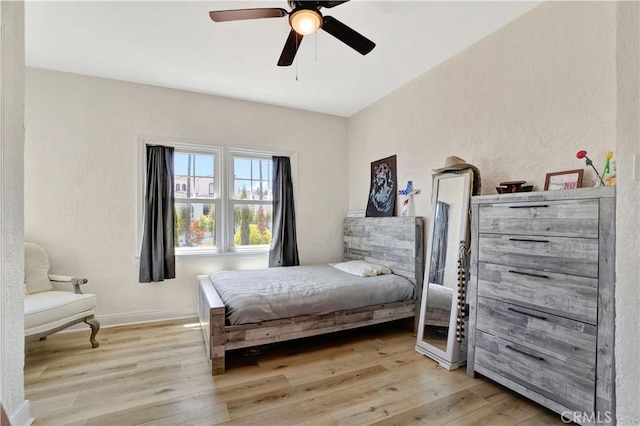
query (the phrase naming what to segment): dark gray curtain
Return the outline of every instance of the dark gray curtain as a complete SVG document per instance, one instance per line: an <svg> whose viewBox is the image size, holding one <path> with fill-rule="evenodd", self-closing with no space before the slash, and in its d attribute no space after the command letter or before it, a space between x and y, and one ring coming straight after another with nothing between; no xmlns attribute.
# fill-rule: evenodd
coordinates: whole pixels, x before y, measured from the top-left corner
<svg viewBox="0 0 640 426"><path fill-rule="evenodd" d="M147 145L146 149L147 157L147 168L146 172L147 182L145 200L145 215L143 239L140 260L139 282L158 282L167 279L175 278L174 216L174 169L173 165L174 147L154 146Z"/></svg>
<svg viewBox="0 0 640 426"><path fill-rule="evenodd" d="M272 238L271 249L269 255L269 267L290 266L295 266L299 265L299 261L296 234L295 213L290 161L289 157L284 157L272 156L273 168L273 209Z"/></svg>
<svg viewBox="0 0 640 426"><path fill-rule="evenodd" d="M433 234L432 249L431 254L429 279L429 283L444 285L444 277L446 261L448 227L449 223L449 204L442 202L437 202Z"/></svg>

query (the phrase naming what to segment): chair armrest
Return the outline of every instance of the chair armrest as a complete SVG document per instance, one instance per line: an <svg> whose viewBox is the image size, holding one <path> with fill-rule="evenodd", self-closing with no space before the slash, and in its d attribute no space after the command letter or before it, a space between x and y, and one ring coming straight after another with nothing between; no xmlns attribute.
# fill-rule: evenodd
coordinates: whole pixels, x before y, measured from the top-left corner
<svg viewBox="0 0 640 426"><path fill-rule="evenodd" d="M59 275L49 274L48 277L50 281L59 282L69 282L73 284L74 288L74 293L79 294L83 294L79 286L85 284L89 281L85 278L76 278L72 276Z"/></svg>

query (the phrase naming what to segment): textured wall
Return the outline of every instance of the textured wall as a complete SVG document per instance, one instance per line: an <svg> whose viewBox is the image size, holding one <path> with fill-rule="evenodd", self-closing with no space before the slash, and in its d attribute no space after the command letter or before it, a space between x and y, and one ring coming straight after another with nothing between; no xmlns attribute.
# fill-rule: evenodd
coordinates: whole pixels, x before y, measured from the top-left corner
<svg viewBox="0 0 640 426"><path fill-rule="evenodd" d="M616 350L617 386L617 415L621 425L640 424L640 345L639 341L640 331L640 239L640 181L633 179L633 157L640 154L640 63L639 50L640 7L638 2L620 2L618 6L617 46L618 112L618 125L617 152L619 157L617 199L617 253L616 264L617 276L616 299Z"/></svg>
<svg viewBox="0 0 640 426"><path fill-rule="evenodd" d="M349 119L349 209L362 209L366 206L370 162L397 153L398 180L403 187L410 178L422 193L414 197L416 214L431 216L431 170L442 166L446 156L457 155L479 167L482 174L483 193L496 193L494 188L500 181L525 180L542 189L546 172L585 168L584 162L576 159L575 152L585 148L601 168L605 151L614 150L616 133L615 26L616 4L603 2L546 2L378 102ZM585 170L585 185L593 176L590 170Z"/></svg>
<svg viewBox="0 0 640 426"><path fill-rule="evenodd" d="M52 258L52 270L60 273L81 274L90 278L86 290L98 294L98 314L107 323L167 317L180 312L195 313L195 276L230 268L267 266L267 256L219 256L215 258L178 258L177 278L160 284L139 284L136 256L136 200L138 135L181 138L233 145L297 151L297 180L295 189L300 257L303 263L327 262L341 257L341 229L347 206L347 193L342 189L347 178L346 142L348 121L344 118L118 81L28 68L26 89L25 200L25 236L46 246Z"/></svg>
<svg viewBox="0 0 640 426"><path fill-rule="evenodd" d="M24 6L22 2L1 2L0 13L2 34L0 48L2 56L0 73L1 131L0 145L1 201L1 228L0 302L1 306L0 331L1 352L0 399L10 418L17 426L26 419L18 417L22 414L28 416L28 408L25 413L23 378L24 357L23 286L24 269L23 242L23 163L24 141Z"/></svg>

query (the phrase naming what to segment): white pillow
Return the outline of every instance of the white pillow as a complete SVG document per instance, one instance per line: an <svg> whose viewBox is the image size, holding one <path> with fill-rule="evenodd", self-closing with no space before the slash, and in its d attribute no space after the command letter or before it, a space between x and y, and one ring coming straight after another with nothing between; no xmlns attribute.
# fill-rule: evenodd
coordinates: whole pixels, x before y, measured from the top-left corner
<svg viewBox="0 0 640 426"><path fill-rule="evenodd" d="M368 277L375 276L381 274L386 274L391 273L390 269L381 265L371 264L365 261L359 260L354 260L338 263L330 263L329 265L335 268L354 275L359 276Z"/></svg>

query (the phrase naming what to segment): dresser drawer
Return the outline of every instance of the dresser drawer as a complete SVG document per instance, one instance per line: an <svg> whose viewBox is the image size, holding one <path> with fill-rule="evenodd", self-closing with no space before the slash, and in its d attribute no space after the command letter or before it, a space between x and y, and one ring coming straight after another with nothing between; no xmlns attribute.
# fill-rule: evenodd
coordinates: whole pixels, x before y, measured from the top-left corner
<svg viewBox="0 0 640 426"><path fill-rule="evenodd" d="M567 362L517 344L477 330L476 335L475 361L478 365L495 372L510 380L528 388L574 411L593 412L595 405L595 369L576 362Z"/></svg>
<svg viewBox="0 0 640 426"><path fill-rule="evenodd" d="M488 297L544 311L596 325L597 321L597 300L598 283L597 279L593 278L534 270L523 268L485 263L479 263L477 271L477 292L478 296Z"/></svg>
<svg viewBox="0 0 640 426"><path fill-rule="evenodd" d="M482 297L478 297L476 328L478 329L526 346L533 347L539 351L566 361L578 361L591 368L595 368L597 327L593 325L564 318L543 312Z"/></svg>
<svg viewBox="0 0 640 426"><path fill-rule="evenodd" d="M598 274L598 239L557 237L537 237L514 235L486 234L479 234L478 258L480 262L498 264L518 268L523 268L597 278Z"/></svg>
<svg viewBox="0 0 640 426"><path fill-rule="evenodd" d="M518 235L561 236L573 237L598 238L598 223L599 201L593 200L579 200L505 203L481 205L479 209L479 232Z"/></svg>

